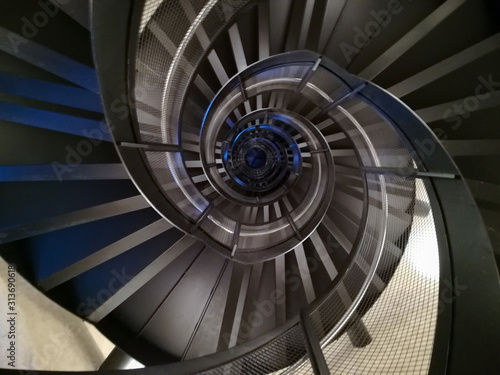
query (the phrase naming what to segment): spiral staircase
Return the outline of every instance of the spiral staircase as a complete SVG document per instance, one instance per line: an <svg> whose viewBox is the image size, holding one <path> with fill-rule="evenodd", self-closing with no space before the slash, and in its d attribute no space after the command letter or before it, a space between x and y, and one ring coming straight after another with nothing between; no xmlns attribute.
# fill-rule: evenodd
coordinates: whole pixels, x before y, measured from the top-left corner
<svg viewBox="0 0 500 375"><path fill-rule="evenodd" d="M492 1L452 0L389 1L321 0L182 0L34 1L2 2L0 16L0 180L0 255L49 298L92 323L122 350L147 366L130 372L136 374L390 373L427 374L492 374L500 372L499 206L500 133L495 122L500 114L500 7ZM103 365L102 372L114 373L121 370Z"/></svg>

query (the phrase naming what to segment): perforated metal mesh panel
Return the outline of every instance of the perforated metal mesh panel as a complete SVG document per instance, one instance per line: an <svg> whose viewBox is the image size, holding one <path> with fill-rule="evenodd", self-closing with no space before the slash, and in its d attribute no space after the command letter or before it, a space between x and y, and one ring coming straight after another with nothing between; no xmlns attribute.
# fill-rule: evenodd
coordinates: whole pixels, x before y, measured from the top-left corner
<svg viewBox="0 0 500 375"><path fill-rule="evenodd" d="M164 0L145 0L144 2L141 19L139 28L139 32L142 32L148 21L150 20L154 13L163 1Z"/></svg>
<svg viewBox="0 0 500 375"><path fill-rule="evenodd" d="M290 370L289 365L294 363L301 359L307 363L308 361L304 341L304 337L300 326L297 325L267 344L244 357L236 359L234 361L214 369L199 374L214 375L256 375L272 373L277 374L288 373Z"/></svg>
<svg viewBox="0 0 500 375"><path fill-rule="evenodd" d="M220 210L214 209L210 211L208 220L204 221L201 226L204 230L209 233L215 233L214 239L219 242L229 247L233 246L232 245L233 239L233 234L236 228L236 222L230 219L226 216L220 213Z"/></svg>
<svg viewBox="0 0 500 375"><path fill-rule="evenodd" d="M139 42L136 57L135 93L137 101L139 129L142 140L175 144L179 142L178 122L181 117L181 108L184 103L184 97L194 73L195 68L213 40L225 27L232 16L250 0L233 0L229 1L164 1L160 4L156 1L147 1L141 22ZM161 120L167 126L152 128L147 126L150 122L145 113L151 112L151 107L158 110L162 109L163 119L157 118L154 125L159 125Z"/></svg>
<svg viewBox="0 0 500 375"><path fill-rule="evenodd" d="M439 269L438 246L434 222L428 196L422 180L416 180L416 202L411 206L415 216L411 231L398 238L394 238L390 229L397 218L396 214L388 220L388 230L385 249L377 272L383 280L385 274L393 274L383 293L377 298L376 294L367 294L356 311L364 314L356 314L357 318L361 318L364 326L352 325L349 334L363 338L365 326L372 340L370 344L360 348L354 347L346 331L339 336L332 336L322 328L330 321L335 309L342 302L334 292L322 305L311 314L317 333L322 339L323 352L331 373L348 374L424 374L428 372L433 345L436 321L439 310ZM308 363L304 363L293 373L312 373L312 369ZM406 250L400 260L395 262L399 251L392 243L399 245ZM391 183L399 182L404 185L404 178L390 178Z"/></svg>
<svg viewBox="0 0 500 375"><path fill-rule="evenodd" d="M424 374L428 372L434 337L434 333L438 309L439 266L437 238L432 214L429 210L429 200L422 181L417 181L417 202L423 209L415 215L411 233L407 233L407 238L393 239L388 232L388 240L409 241L399 264L390 265L390 250L383 258L388 266L394 268L395 272L385 291L375 303L375 296L366 298L361 305L360 310L374 302L373 306L363 317L363 321L373 339L371 344L363 348L354 348L346 334L324 349L326 359L332 373L353 374L367 373L378 374ZM390 218L388 228L390 227L395 218Z"/></svg>
<svg viewBox="0 0 500 375"><path fill-rule="evenodd" d="M339 124L353 141L357 149L358 154L364 166L407 168L413 166L413 161L412 156L408 151L397 132L393 129L388 120L362 100L358 98L353 98L330 112L330 116Z"/></svg>
<svg viewBox="0 0 500 375"><path fill-rule="evenodd" d="M355 260L358 271L351 273L323 300L321 304L310 313L317 335L321 340L326 361L332 373L351 374L426 374L429 367L433 344L435 327L438 311L439 263L437 238L428 196L422 180L400 177L383 177L369 174L368 179L373 186L379 186L382 180L388 194L397 195L410 201L407 211L391 209L387 211L387 230L383 242L382 255L377 267L375 276L362 301L345 324L339 326L338 334L334 329L344 316L351 301L350 296L355 285L360 286L366 277L366 266ZM283 357L283 346L299 348L287 353L295 353L297 360L296 364L275 373L298 374L313 374L312 368L299 343L304 339L297 325L297 332L276 340L246 357L207 373L212 374L264 374L272 371L259 363L261 356L271 363ZM365 327L371 338L370 344L360 348L354 347L348 335L362 337L366 334ZM375 200L372 204L373 208L369 219L377 222L383 212L380 208L381 204ZM412 227L401 235L400 227L402 218L408 219L408 214L413 219ZM375 246L377 242L367 234L366 246ZM371 227L366 233L376 233L377 227ZM361 319L364 327L354 324ZM371 261L370 253L365 250L366 257Z"/></svg>
<svg viewBox="0 0 500 375"><path fill-rule="evenodd" d="M203 198L197 200L195 194L190 195L186 194L186 190L183 191L182 188L189 189L184 186L183 182L190 178L178 171L176 176L173 170L169 168L169 164L167 160L174 160L178 163L182 163L182 156L178 153L145 152L147 159L159 186L161 186L167 199L181 209L184 214L193 219L198 218L207 207L209 203Z"/></svg>

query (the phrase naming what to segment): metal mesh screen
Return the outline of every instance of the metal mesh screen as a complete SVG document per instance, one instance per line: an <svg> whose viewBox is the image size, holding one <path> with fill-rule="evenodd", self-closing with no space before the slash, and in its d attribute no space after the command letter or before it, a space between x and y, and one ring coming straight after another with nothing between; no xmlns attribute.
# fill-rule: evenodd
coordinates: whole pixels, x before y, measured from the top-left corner
<svg viewBox="0 0 500 375"><path fill-rule="evenodd" d="M195 68L215 37L223 30L232 16L242 7L247 4L249 0L232 0L227 2L209 1L156 1L152 0L145 3L141 20L135 64L134 94L140 141L173 144L180 144L179 134L182 108L189 83L194 77ZM146 153L147 158L152 172L170 203L183 215L196 220L208 204L189 176L179 155ZM217 240L226 243L225 233L221 232Z"/></svg>
<svg viewBox="0 0 500 375"><path fill-rule="evenodd" d="M225 365L200 373L208 375L256 375L273 373L274 374L280 374L290 370L287 366L296 362L303 358L304 361L308 362L307 358L302 329L298 324L283 334L269 342L269 343L245 356L237 359Z"/></svg>
<svg viewBox="0 0 500 375"><path fill-rule="evenodd" d="M366 277L368 263L374 260L370 251L360 251L366 256L353 261L356 266L310 315L318 335L321 339L325 358L332 373L353 374L371 373L376 374L424 374L428 371L432 350L437 315L439 274L438 246L430 204L423 182L409 178L368 175L370 191L378 191L377 195L372 195L370 219L375 222L380 221L382 203L374 197L382 197L380 186L384 186L390 196L404 195L406 191L407 209L386 209L387 230L384 239L375 240L379 227L368 227L365 246L377 246L379 240L383 242L382 254L373 279L361 303L335 336L331 333L344 315L355 294L355 287L361 285ZM310 363L304 355L303 338L300 326L296 326L294 333L290 332L244 358L206 373L211 374L262 374L266 373L313 374ZM297 359L295 364L283 370L276 371L269 368L269 363L276 363L280 358ZM363 347L355 347L349 337L366 335L366 330L371 337L371 343ZM401 218L405 218L406 231L401 229Z"/></svg>
<svg viewBox="0 0 500 375"><path fill-rule="evenodd" d="M393 275L381 296L368 293L358 308L355 319L361 319L364 325L353 324L353 319L347 326L349 330L335 337L326 336L323 340L323 351L331 373L348 374L426 374L429 367L433 344L438 308L439 267L438 248L436 233L428 196L422 180L416 180L416 204L419 209L415 213L411 230L406 231L404 235L397 235L397 231L390 229L397 227L397 216L393 215L388 220L388 232L383 254L376 274L384 281L386 275ZM331 309L343 303L338 293L332 293L311 316L315 324L318 336L324 337L324 328L332 315ZM365 327L372 340L370 344L363 347L354 347L349 336L362 337L366 334ZM295 373L312 373L309 364L303 363ZM391 178L390 183L394 186L396 182L404 184L404 178ZM405 249L401 259L397 261L401 248ZM411 204L411 210L415 209L415 204ZM340 284L339 289L345 288Z"/></svg>
<svg viewBox="0 0 500 375"><path fill-rule="evenodd" d="M209 204L204 198L197 199L195 192L187 193L181 189L186 189L185 183L189 178L186 174L176 175L169 165L171 165L173 160L178 163L182 163L182 159L180 153L175 153L145 152L146 157L157 181L159 186L161 186L167 199L181 209L184 214L193 219L197 219ZM170 158L170 164L168 161Z"/></svg>
<svg viewBox="0 0 500 375"><path fill-rule="evenodd" d="M333 329L339 333L341 328L347 323L347 313L355 318L358 313L352 310L359 299L366 292L379 293L383 290L384 284L378 275L374 275L372 270L378 261L380 254L382 254L386 235L387 209L387 198L385 188L385 176L374 176L368 179L368 207L365 227L360 229L363 233L355 255L348 271L341 280L336 288L330 292L330 296L323 301L312 313L313 322L318 336L322 337ZM373 282L369 281L373 277Z"/></svg>
<svg viewBox="0 0 500 375"><path fill-rule="evenodd" d="M226 26L231 17L250 1L247 0L233 0L229 1L164 1L159 5L155 2L148 2L143 12L138 48L136 58L136 72L135 93L137 97L138 118L141 137L143 141L156 141L160 140L166 143L175 144L179 142L179 121L181 117L181 110L189 84L194 77L196 67L214 39ZM144 113L152 108L157 109L162 109L163 117L161 121L164 125L155 129L145 129L146 123ZM140 96L148 99L140 101Z"/></svg>
<svg viewBox="0 0 500 375"><path fill-rule="evenodd" d="M144 28L162 2L164 0L145 0L143 7L141 19L139 28L139 32L142 32Z"/></svg>
<svg viewBox="0 0 500 375"><path fill-rule="evenodd" d="M200 227L206 231L206 232L214 234L214 239L219 242L227 246L227 247L231 247L233 240L233 235L235 231L236 226L236 222L230 219L226 216L221 213L218 209L213 209L208 216L207 220L203 221Z"/></svg>
<svg viewBox="0 0 500 375"><path fill-rule="evenodd" d="M369 166L397 168L408 168L413 166L413 159L407 148L403 143L399 135L390 124L388 120L384 118L380 114L359 98L353 98L330 112L331 117L339 124L350 137L357 149L358 154L363 166Z"/></svg>
<svg viewBox="0 0 500 375"><path fill-rule="evenodd" d="M388 266L395 268L395 272L385 291L363 317L363 321L373 339L371 344L363 348L354 348L346 334L326 347L324 351L327 362L332 373L353 374L367 373L380 374L426 374L429 366L433 343L435 326L437 316L439 272L438 247L432 213L428 211L415 216L411 232L405 235L409 238L398 238L396 243L408 241L405 252L399 264ZM429 200L422 181L417 181L417 198L420 204L429 207ZM364 305L370 304L370 297L363 302ZM384 257L390 257L390 251Z"/></svg>

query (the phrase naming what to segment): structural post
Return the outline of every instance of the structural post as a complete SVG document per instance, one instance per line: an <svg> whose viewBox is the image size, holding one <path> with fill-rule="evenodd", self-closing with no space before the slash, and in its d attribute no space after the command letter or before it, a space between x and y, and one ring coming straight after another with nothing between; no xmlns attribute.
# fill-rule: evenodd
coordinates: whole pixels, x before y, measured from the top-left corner
<svg viewBox="0 0 500 375"><path fill-rule="evenodd" d="M300 318L301 324L305 338L306 348L310 359L311 365L316 375L329 375L330 373L323 353L320 346L319 340L316 334L313 326L309 316L308 317L307 311L301 311Z"/></svg>

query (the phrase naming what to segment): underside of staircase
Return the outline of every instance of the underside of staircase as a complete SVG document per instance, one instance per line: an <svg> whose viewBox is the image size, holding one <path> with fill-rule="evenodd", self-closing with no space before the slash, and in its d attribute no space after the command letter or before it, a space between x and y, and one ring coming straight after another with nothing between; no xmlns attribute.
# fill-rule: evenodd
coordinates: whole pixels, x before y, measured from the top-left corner
<svg viewBox="0 0 500 375"><path fill-rule="evenodd" d="M114 356L132 356L147 367L130 371L135 374L336 374L493 374L500 371L500 173L500 6L494 1L456 0L259 0L88 0L15 0L0 4L0 255L44 295L95 326L117 346ZM108 360L100 371L121 374L118 362Z"/></svg>

